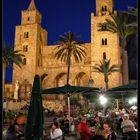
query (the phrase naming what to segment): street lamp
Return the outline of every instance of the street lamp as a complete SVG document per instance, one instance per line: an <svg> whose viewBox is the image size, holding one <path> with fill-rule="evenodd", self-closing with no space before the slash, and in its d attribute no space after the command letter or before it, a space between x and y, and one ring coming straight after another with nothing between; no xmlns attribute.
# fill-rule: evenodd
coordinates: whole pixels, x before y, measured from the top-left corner
<svg viewBox="0 0 140 140"><path fill-rule="evenodd" d="M128 101L130 105L131 104L132 106L132 104L136 105L135 104L137 101L136 97L134 97Z"/></svg>
<svg viewBox="0 0 140 140"><path fill-rule="evenodd" d="M137 101L136 97L132 98L133 103L135 104Z"/></svg>
<svg viewBox="0 0 140 140"><path fill-rule="evenodd" d="M107 101L107 98L104 97L104 95L100 95L99 99L101 104L102 106L103 104L103 114L105 114L105 105Z"/></svg>
<svg viewBox="0 0 140 140"><path fill-rule="evenodd" d="M104 105L106 104L107 100L108 99L103 96L105 95L100 95L99 99L101 104Z"/></svg>

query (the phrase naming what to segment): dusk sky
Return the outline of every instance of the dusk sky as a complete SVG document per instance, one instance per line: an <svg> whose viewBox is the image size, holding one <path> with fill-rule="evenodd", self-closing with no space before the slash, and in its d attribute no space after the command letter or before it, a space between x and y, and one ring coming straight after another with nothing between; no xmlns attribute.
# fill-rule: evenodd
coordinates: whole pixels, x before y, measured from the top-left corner
<svg viewBox="0 0 140 140"><path fill-rule="evenodd" d="M42 25L48 32L48 44L53 44L58 40L58 36L64 34L64 32L72 31L73 32L80 37L79 39L85 42L89 43L90 41L90 18L91 12L95 12L95 0L35 0L36 6L42 15ZM27 9L30 3L30 0L3 0L3 41L7 44L14 45L15 27L16 25L20 25L21 21L21 11ZM128 10L128 7L133 7L137 5L137 0L114 0L114 9L117 10ZM8 70L7 75L6 81L11 83L12 78L11 74L11 70ZM136 66L129 66L131 71L130 74L131 79L136 78L136 75L131 74L132 73L134 72L133 69ZM132 65L134 65L134 62L132 62Z"/></svg>

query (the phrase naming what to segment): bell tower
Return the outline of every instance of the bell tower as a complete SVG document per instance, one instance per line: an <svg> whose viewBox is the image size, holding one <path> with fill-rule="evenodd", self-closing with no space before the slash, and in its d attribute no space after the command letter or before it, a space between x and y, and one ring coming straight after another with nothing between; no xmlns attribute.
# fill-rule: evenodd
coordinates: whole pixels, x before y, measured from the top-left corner
<svg viewBox="0 0 140 140"><path fill-rule="evenodd" d="M32 83L34 79L35 74L40 74L40 69L42 69L43 53L44 47L46 46L47 42L47 31L41 27L42 16L38 10L37 9L34 0L31 0L31 1L27 10L23 10L21 14L21 24L17 26L16 25L15 33L15 37L14 50L21 50L21 53L25 55L26 58L23 59L23 62L22 69L18 68L15 64L14 66L13 73L13 82L18 81L21 83L25 80L28 80L29 83Z"/></svg>
<svg viewBox="0 0 140 140"><path fill-rule="evenodd" d="M106 12L108 12L112 13L113 11L113 9L114 5L113 0L96 0L96 15L99 15L97 14L101 12L102 15L106 14Z"/></svg>
<svg viewBox="0 0 140 140"><path fill-rule="evenodd" d="M94 64L100 64L100 60L101 61L104 59L110 60L110 65L116 64L116 65L120 66L120 51L119 40L119 36L116 34L118 33L112 33L105 30L106 27L104 27L104 31L98 31L99 27L98 26L99 23L101 23L105 22L105 19L111 19L111 14L116 14L116 11L113 11L113 0L96 0L96 14L92 13L91 14L91 67L94 66L96 65ZM117 72L113 73L109 76L109 88L121 85L122 81L121 77L121 73ZM102 74L94 72L91 73L94 83L95 87L100 87L104 88L105 87L104 78Z"/></svg>

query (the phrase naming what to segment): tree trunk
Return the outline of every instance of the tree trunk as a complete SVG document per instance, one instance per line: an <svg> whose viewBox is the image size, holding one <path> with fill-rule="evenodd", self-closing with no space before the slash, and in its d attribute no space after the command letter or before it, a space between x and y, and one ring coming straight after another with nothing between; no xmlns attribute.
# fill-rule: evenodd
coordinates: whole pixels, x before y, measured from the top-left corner
<svg viewBox="0 0 140 140"><path fill-rule="evenodd" d="M123 80L123 84L128 84L129 80L128 75L128 60L127 51L123 50L124 51L122 55L122 75L123 79L121 80Z"/></svg>
<svg viewBox="0 0 140 140"><path fill-rule="evenodd" d="M2 84L2 105L3 107L4 100L5 88L5 84L6 70L6 64L3 63L3 70L2 74L3 72L2 77L3 75ZM6 105L6 113L7 113L7 103ZM5 115L6 115L6 114L5 114Z"/></svg>
<svg viewBox="0 0 140 140"><path fill-rule="evenodd" d="M108 89L108 76L105 75L104 78L105 84L105 88Z"/></svg>
<svg viewBox="0 0 140 140"><path fill-rule="evenodd" d="M71 63L69 54L68 53L67 64L67 85L69 85L69 81L70 69L70 63Z"/></svg>
<svg viewBox="0 0 140 140"><path fill-rule="evenodd" d="M3 96L1 97L4 97L5 89L5 83L6 71L6 65L7 64L3 63L3 82L2 86L3 92Z"/></svg>
<svg viewBox="0 0 140 140"><path fill-rule="evenodd" d="M128 75L128 60L127 51L125 51L126 44L126 40L124 39L123 39L121 47L122 47L122 55L121 53L122 62L121 66L122 70L122 84L128 84L129 80Z"/></svg>

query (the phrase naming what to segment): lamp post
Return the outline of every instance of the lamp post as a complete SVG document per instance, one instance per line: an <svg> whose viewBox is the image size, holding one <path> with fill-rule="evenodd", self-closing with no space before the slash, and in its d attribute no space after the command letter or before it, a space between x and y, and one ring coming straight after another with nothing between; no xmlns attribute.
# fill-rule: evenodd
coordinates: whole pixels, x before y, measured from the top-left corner
<svg viewBox="0 0 140 140"><path fill-rule="evenodd" d="M93 87L94 81L91 77L90 75L90 78L88 82L89 87Z"/></svg>
<svg viewBox="0 0 140 140"><path fill-rule="evenodd" d="M71 131L70 118L70 94L69 92L67 98L68 96L68 112L69 124L69 133Z"/></svg>
<svg viewBox="0 0 140 140"><path fill-rule="evenodd" d="M119 100L117 99L115 99L116 103L117 111L119 110Z"/></svg>
<svg viewBox="0 0 140 140"><path fill-rule="evenodd" d="M133 104L135 107L135 104L137 101L136 97L133 97L133 98L129 100L129 104Z"/></svg>
<svg viewBox="0 0 140 140"><path fill-rule="evenodd" d="M132 105L130 109L134 110L133 111L133 112L137 110L136 101L137 103L137 99L138 98L134 97L133 98L129 100L129 104Z"/></svg>
<svg viewBox="0 0 140 140"><path fill-rule="evenodd" d="M105 114L105 105L107 101L107 98L104 97L104 95L100 95L99 99L101 104L103 107L103 114Z"/></svg>

